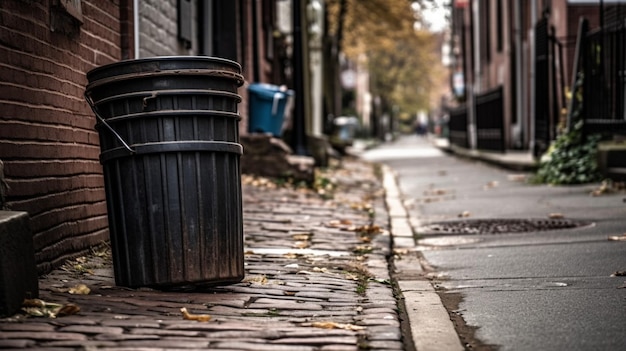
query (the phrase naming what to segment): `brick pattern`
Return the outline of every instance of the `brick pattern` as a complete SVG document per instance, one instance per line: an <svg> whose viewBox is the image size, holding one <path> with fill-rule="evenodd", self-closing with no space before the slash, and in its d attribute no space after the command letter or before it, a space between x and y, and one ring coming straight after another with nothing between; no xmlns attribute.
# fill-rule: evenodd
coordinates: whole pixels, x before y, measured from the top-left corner
<svg viewBox="0 0 626 351"><path fill-rule="evenodd" d="M391 255L389 233L374 234L369 241L348 227L367 225L372 222L384 227L388 221L380 184L376 179L371 165L346 161L343 168L333 177L338 185L334 200L328 200L311 191L243 185L246 277L242 282L226 286L203 287L166 291L114 287L110 262L97 255L80 260L86 272L56 270L40 280L42 300L52 302L77 304L81 309L78 314L54 319L29 318L19 315L0 320L0 348L51 349L96 348L107 350L139 348L152 350L163 349L262 350L404 350L406 346L401 329L401 320L390 280L387 257ZM211 320L205 323L182 319L181 306L195 314L210 314ZM89 295L70 295L66 289L80 283L87 285L92 290ZM315 323L334 323L355 327L324 329ZM372 212L367 211L365 204L371 205ZM345 224L338 226L331 223L341 221Z"/></svg>
<svg viewBox="0 0 626 351"><path fill-rule="evenodd" d="M99 162L99 136L94 128L95 118L82 96L87 83L85 75L92 68L120 60L134 57L133 22L133 0L81 0L82 25L52 30L52 7L55 2L46 0L9 0L0 2L0 88L3 94L0 98L0 159L4 161L6 182L9 187L6 198L9 209L29 212L34 239L39 274L47 272L69 258L108 238L102 167ZM140 5L140 56L197 54L198 42L194 39L191 49L183 48L177 37L177 0L141 0ZM237 47L243 49L239 58L247 83L252 80L252 39L255 31L251 26L251 2L238 1L240 28L248 31L237 35ZM245 85L239 91L243 99L238 108L242 117L239 130L244 135L247 130L247 93ZM263 77L269 70L263 51L264 45L259 43L260 72ZM192 1L193 21L197 21L196 1ZM197 26L193 25L193 38L197 37ZM259 17L263 6L258 6ZM263 30L260 19L259 30Z"/></svg>
<svg viewBox="0 0 626 351"><path fill-rule="evenodd" d="M121 59L120 16L120 5L118 1L86 0L81 1L83 24L71 33L51 30L51 1L38 0L28 1L11 0L0 2L0 89L3 93L0 99L0 158L5 162L5 176L9 188L7 199L10 209L28 212L31 218L31 228L35 236L36 260L41 274L64 260L108 238L103 182L99 160L99 147L98 136L94 128L95 119L83 97L86 81L85 73L97 66Z"/></svg>
<svg viewBox="0 0 626 351"><path fill-rule="evenodd" d="M192 12L194 15L192 28L193 28L191 49L186 49L178 39L177 20L178 22L177 0L143 0L139 2L139 26L140 36L139 40L140 52L140 57L166 56L177 55L194 55L198 53L197 29L196 18L197 13L196 6L196 2L192 0Z"/></svg>

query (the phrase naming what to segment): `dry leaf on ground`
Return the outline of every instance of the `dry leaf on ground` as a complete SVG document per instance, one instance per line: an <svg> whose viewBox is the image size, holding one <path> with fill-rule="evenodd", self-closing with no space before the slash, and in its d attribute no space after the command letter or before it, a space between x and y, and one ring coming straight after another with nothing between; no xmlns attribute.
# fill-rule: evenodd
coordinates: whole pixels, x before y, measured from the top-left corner
<svg viewBox="0 0 626 351"><path fill-rule="evenodd" d="M366 327L349 324L340 323L332 322L314 322L310 324L314 327L326 329L342 329L355 331L364 330L365 328Z"/></svg>
<svg viewBox="0 0 626 351"><path fill-rule="evenodd" d="M293 245L294 248L305 249L303 248L308 248L310 246L310 242L308 241L296 241Z"/></svg>
<svg viewBox="0 0 626 351"><path fill-rule="evenodd" d="M566 217L561 213L551 213L547 216L551 219L562 219Z"/></svg>
<svg viewBox="0 0 626 351"><path fill-rule="evenodd" d="M263 285L268 283L268 280L266 276L265 275L261 275L259 276L248 276L241 282L248 283L254 283L263 284Z"/></svg>
<svg viewBox="0 0 626 351"><path fill-rule="evenodd" d="M351 223L352 222L341 220L330 220L326 225L327 227L336 228L342 227L346 225L350 225Z"/></svg>
<svg viewBox="0 0 626 351"><path fill-rule="evenodd" d="M379 234L382 232L381 228L377 225L366 225L362 226L353 226L345 229L348 231L351 231L370 234Z"/></svg>
<svg viewBox="0 0 626 351"><path fill-rule="evenodd" d="M73 304L60 304L47 302L40 299L25 299L22 305L22 310L30 316L35 317L42 317L53 318L70 315L78 313L80 309L77 305Z"/></svg>
<svg viewBox="0 0 626 351"><path fill-rule="evenodd" d="M79 284L75 286L69 289L68 288L68 293L72 294L81 295L86 295L90 294L91 291L89 287L88 287L84 284Z"/></svg>
<svg viewBox="0 0 626 351"><path fill-rule="evenodd" d="M483 189L487 190L498 186L498 181L491 181L489 182L483 186Z"/></svg>
<svg viewBox="0 0 626 351"><path fill-rule="evenodd" d="M183 319L188 320L194 320L200 322L206 322L210 321L211 317L210 315L206 314L195 314L189 313L185 307L184 307L180 309L180 310L183 316Z"/></svg>
<svg viewBox="0 0 626 351"><path fill-rule="evenodd" d="M620 236L609 236L608 239L610 241L626 241L626 234L624 234Z"/></svg>
<svg viewBox="0 0 626 351"><path fill-rule="evenodd" d="M310 239L312 235L311 233L303 233L299 234L293 234L292 237L294 240L301 241L305 241L310 240Z"/></svg>

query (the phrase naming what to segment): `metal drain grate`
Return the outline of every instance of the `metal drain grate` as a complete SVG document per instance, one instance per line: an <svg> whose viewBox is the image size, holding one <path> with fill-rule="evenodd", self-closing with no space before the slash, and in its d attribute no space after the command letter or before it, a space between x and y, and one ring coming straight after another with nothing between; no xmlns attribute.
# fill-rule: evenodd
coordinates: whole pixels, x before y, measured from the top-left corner
<svg viewBox="0 0 626 351"><path fill-rule="evenodd" d="M569 229L587 226L592 224L591 222L579 221L564 219L552 220L554 219L476 219L472 220L468 220L444 222L435 223L417 228L417 234L486 234L517 233Z"/></svg>

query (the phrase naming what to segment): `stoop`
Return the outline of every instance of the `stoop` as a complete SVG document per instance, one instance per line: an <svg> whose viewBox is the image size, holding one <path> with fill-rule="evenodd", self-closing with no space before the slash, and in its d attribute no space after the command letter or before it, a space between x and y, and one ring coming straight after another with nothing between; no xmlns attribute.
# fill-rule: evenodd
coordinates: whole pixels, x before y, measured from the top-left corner
<svg viewBox="0 0 626 351"><path fill-rule="evenodd" d="M616 142L602 142L598 144L598 153L597 155L598 167L601 173L605 178L609 178L616 181L626 181L626 142Z"/></svg>
<svg viewBox="0 0 626 351"><path fill-rule="evenodd" d="M25 298L38 298L38 279L35 262L33 240L29 225L29 217L26 212L0 211L0 317L9 316L19 311Z"/></svg>

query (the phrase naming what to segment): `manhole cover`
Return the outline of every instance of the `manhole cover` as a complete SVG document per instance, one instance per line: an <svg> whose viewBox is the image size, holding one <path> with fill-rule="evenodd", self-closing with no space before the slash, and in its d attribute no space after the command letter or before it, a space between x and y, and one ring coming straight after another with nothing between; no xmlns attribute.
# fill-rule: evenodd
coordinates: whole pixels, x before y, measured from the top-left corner
<svg viewBox="0 0 626 351"><path fill-rule="evenodd" d="M417 234L488 234L511 233L518 233L544 231L576 228L591 225L591 222L579 221L564 219L475 219L469 220L442 222L435 223L417 228Z"/></svg>

